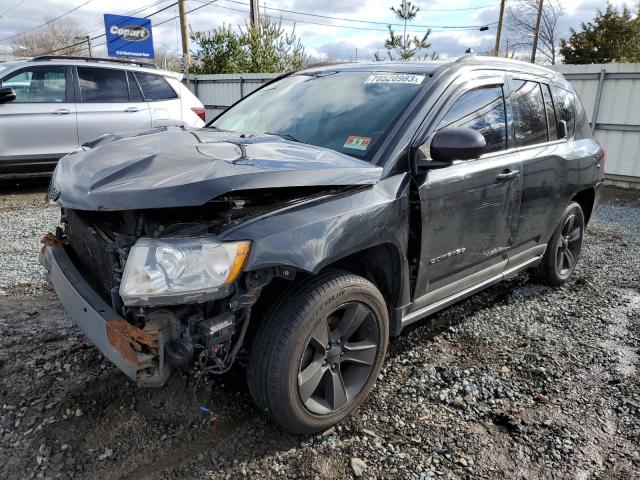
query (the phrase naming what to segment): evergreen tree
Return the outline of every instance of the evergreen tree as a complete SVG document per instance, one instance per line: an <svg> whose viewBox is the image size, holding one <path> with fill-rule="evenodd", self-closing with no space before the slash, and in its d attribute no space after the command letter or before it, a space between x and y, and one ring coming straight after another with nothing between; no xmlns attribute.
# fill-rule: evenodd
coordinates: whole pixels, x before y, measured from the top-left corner
<svg viewBox="0 0 640 480"><path fill-rule="evenodd" d="M633 15L626 6L620 11L609 3L604 13L599 9L594 20L587 23L583 23L580 32L572 29L569 39L561 41L560 52L564 58L564 63L571 64L583 64L621 62L640 62L640 15Z"/></svg>

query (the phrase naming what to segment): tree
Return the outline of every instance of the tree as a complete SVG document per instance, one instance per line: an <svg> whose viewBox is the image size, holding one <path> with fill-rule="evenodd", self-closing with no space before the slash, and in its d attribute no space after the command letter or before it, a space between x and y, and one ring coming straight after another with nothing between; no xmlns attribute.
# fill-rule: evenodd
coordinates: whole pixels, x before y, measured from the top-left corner
<svg viewBox="0 0 640 480"><path fill-rule="evenodd" d="M194 58L195 62L191 69L192 73L246 73L250 72L269 73L276 73L301 68L308 62L304 47L295 34L295 28L288 32L283 28L281 22L275 22L267 17L261 17L257 25L247 25L237 30L225 25L207 33L203 32L196 32L192 34L192 38L198 45L198 50Z"/></svg>
<svg viewBox="0 0 640 480"><path fill-rule="evenodd" d="M510 46L511 50L528 56L532 48L538 9L538 0L520 0L516 5L507 7L506 23ZM557 60L558 37L557 28L558 20L564 13L559 0L544 0L539 32L537 52L541 54L546 63L555 64Z"/></svg>
<svg viewBox="0 0 640 480"><path fill-rule="evenodd" d="M15 56L26 57L50 54L64 55L81 54L87 54L87 45L82 32L75 22L68 20L53 21L45 19L45 22L48 22L44 28L30 32L26 31L19 33L13 39L12 48Z"/></svg>
<svg viewBox="0 0 640 480"><path fill-rule="evenodd" d="M617 8L609 4L604 12L598 10L593 22L582 23L580 32L571 28L569 40L561 40L560 52L564 58L564 63L575 64L606 63L615 62L640 62L640 9L634 17L626 6L619 12Z"/></svg>
<svg viewBox="0 0 640 480"><path fill-rule="evenodd" d="M420 9L410 2L403 0L399 8L390 7L398 19L402 20L404 24L402 35L396 34L390 25L388 26L389 32L389 36L385 41L384 47L387 51L387 55L390 60L394 60L398 59L407 60L416 57L420 59L419 52L425 52L421 59L438 59L437 52L426 52L431 47L431 43L427 40L432 31L428 29L424 36L420 39L416 34L412 37L407 34L407 23L415 19ZM375 61L382 61L382 56L377 51L374 55Z"/></svg>
<svg viewBox="0 0 640 480"><path fill-rule="evenodd" d="M159 68L170 70L177 72L183 72L184 70L182 57L178 54L172 51L157 47L154 47L154 58L151 62Z"/></svg>

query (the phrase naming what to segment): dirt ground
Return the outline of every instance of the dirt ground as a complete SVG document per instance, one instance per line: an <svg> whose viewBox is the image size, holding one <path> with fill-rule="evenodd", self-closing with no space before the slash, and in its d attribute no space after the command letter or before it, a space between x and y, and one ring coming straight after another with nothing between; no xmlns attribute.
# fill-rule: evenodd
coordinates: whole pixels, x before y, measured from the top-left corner
<svg viewBox="0 0 640 480"><path fill-rule="evenodd" d="M240 367L195 389L187 373L174 375L164 388L140 390L104 358L71 322L51 290L34 277L32 284L7 270L0 302L0 478L104 478L108 479L197 478L350 478L363 467L365 478L493 478L497 479L574 478L640 478L640 238L640 192L609 189L589 228L579 266L570 283L557 290L533 284L524 273L425 320L392 341L385 367L369 400L348 421L320 435L306 437L287 434L262 416L253 405ZM24 211L44 210L43 185L37 182L24 187L4 186L0 193L0 216L30 219ZM51 220L55 224L55 208L47 207ZM18 247L6 257L24 255ZM198 407L206 406L213 414L203 413Z"/></svg>

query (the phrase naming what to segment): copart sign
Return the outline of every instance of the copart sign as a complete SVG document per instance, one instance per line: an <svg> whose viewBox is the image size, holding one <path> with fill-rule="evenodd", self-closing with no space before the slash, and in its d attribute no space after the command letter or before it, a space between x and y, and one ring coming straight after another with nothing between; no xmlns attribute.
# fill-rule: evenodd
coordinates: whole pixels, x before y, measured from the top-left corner
<svg viewBox="0 0 640 480"><path fill-rule="evenodd" d="M154 55L151 19L123 16L119 15L105 14L104 17L108 51L109 56L116 57L123 57L153 59Z"/></svg>

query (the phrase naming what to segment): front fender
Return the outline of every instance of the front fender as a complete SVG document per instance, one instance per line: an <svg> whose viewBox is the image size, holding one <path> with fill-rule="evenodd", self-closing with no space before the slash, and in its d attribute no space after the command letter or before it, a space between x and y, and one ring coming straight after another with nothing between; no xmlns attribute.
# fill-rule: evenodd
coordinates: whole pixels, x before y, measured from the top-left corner
<svg viewBox="0 0 640 480"><path fill-rule="evenodd" d="M238 226L223 233L219 238L226 241L241 240L252 240L251 254L244 269L253 270L276 266L290 266L313 274L340 259L368 248L383 244L392 244L398 251L402 260L402 278L408 278L408 268L406 264L406 252L408 240L408 200L405 193L409 177L405 174L400 174L382 180L373 186L353 193L322 200L296 209L270 215Z"/></svg>

